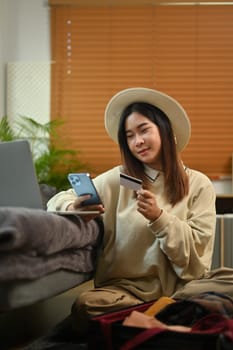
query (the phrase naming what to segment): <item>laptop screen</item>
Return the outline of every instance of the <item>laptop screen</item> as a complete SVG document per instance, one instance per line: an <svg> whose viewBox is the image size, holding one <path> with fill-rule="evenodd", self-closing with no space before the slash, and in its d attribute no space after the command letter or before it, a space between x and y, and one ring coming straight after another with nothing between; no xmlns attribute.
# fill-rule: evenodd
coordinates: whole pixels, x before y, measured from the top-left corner
<svg viewBox="0 0 233 350"><path fill-rule="evenodd" d="M0 206L22 207L43 209L41 194L39 185L37 179L36 174L29 143L27 140L15 140L17 141L0 142Z"/></svg>

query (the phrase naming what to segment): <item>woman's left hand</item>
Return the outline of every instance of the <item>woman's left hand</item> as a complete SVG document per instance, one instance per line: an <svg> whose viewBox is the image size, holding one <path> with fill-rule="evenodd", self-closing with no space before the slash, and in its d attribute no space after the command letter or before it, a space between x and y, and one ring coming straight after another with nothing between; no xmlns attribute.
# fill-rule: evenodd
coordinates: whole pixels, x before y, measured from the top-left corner
<svg viewBox="0 0 233 350"><path fill-rule="evenodd" d="M162 211L162 209L158 207L155 195L151 192L147 190L142 189L137 192L137 210L146 218L151 221L155 221L161 215Z"/></svg>

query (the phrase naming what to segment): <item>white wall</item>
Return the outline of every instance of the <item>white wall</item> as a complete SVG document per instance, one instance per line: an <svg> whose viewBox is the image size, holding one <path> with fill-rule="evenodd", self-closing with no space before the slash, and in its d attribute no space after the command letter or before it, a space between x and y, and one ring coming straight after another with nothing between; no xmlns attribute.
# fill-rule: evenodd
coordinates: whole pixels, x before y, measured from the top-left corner
<svg viewBox="0 0 233 350"><path fill-rule="evenodd" d="M0 0L0 9L1 7L0 16L0 117L5 114L5 81L4 68L4 64L6 53L6 47L5 43L6 35L6 15L7 11L6 10L6 6L7 0Z"/></svg>
<svg viewBox="0 0 233 350"><path fill-rule="evenodd" d="M49 12L49 8L46 0L0 0L0 82L0 118L7 113L6 82L6 66L7 62L18 62L16 63L50 62L50 33ZM49 118L49 110L48 112L47 118Z"/></svg>
<svg viewBox="0 0 233 350"><path fill-rule="evenodd" d="M233 186L232 179L225 179L223 180L217 180L213 181L213 182L215 189L216 194L219 195L219 194L222 195L222 194L227 195L232 194L233 196Z"/></svg>

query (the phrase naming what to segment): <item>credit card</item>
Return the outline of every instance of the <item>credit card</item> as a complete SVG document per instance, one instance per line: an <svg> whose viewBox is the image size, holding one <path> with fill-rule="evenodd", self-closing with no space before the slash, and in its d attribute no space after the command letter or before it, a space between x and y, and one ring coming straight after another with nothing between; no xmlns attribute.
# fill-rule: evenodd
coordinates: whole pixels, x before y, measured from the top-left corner
<svg viewBox="0 0 233 350"><path fill-rule="evenodd" d="M122 173L120 173L120 185L124 186L135 191L137 191L141 189L142 184L142 180L136 178Z"/></svg>

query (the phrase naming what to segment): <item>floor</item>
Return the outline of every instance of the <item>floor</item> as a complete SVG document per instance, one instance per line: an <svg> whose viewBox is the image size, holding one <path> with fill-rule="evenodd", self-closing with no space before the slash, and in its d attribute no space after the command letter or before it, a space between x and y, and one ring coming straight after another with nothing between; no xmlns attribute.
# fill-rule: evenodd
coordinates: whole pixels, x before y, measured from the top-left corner
<svg viewBox="0 0 233 350"><path fill-rule="evenodd" d="M22 343L24 344L20 344L16 346L17 345L13 346L9 346L6 348L3 349L5 350L22 350L26 348L24 347L28 345L28 343Z"/></svg>
<svg viewBox="0 0 233 350"><path fill-rule="evenodd" d="M71 306L78 294L82 291L92 287L92 281L88 281L79 286L48 300L31 306L9 312L5 314L0 314L0 350L21 350L35 339L36 339L47 333L47 331L68 316L71 310ZM5 345L8 340L10 345ZM4 345L1 344L4 340Z"/></svg>

